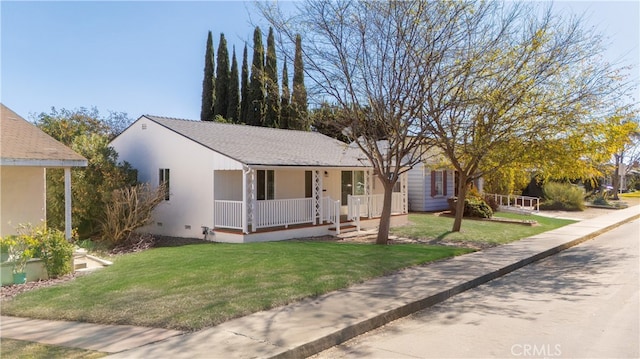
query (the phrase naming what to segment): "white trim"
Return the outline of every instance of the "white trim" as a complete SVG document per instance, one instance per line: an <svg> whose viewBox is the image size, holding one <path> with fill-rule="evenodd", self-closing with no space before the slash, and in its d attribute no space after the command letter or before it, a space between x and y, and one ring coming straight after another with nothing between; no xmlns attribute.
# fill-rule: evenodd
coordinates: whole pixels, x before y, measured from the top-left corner
<svg viewBox="0 0 640 359"><path fill-rule="evenodd" d="M65 209L65 236L67 240L71 240L72 230L72 218L71 203L72 199L71 194L71 167L65 167L64 170Z"/></svg>
<svg viewBox="0 0 640 359"><path fill-rule="evenodd" d="M85 167L89 164L87 160L55 160L33 159L24 159L4 158L0 158L0 166L19 166L42 167L48 167L52 168L59 167Z"/></svg>

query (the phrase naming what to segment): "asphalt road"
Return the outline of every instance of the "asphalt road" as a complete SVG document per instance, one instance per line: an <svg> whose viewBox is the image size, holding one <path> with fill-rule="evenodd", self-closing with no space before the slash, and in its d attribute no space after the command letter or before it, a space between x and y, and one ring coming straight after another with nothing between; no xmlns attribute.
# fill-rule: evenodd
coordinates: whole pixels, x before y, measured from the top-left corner
<svg viewBox="0 0 640 359"><path fill-rule="evenodd" d="M640 358L639 270L640 266L640 222L636 220L575 247L458 295L433 307L396 321L318 354L312 358Z"/></svg>

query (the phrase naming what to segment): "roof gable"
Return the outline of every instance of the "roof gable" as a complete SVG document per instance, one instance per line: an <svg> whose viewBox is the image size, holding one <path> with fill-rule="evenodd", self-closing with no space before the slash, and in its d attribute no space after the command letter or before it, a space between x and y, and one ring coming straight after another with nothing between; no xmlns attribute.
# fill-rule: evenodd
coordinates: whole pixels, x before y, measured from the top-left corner
<svg viewBox="0 0 640 359"><path fill-rule="evenodd" d="M285 166L357 167L368 167L368 161L359 149L355 149L339 141L319 133L313 132L278 129L253 126L221 123L205 121L196 121L145 115L144 117L212 150L248 165Z"/></svg>
<svg viewBox="0 0 640 359"><path fill-rule="evenodd" d="M87 160L60 142L56 140L26 120L4 105L0 103L0 164L5 165L30 166L56 167L79 166L87 166Z"/></svg>

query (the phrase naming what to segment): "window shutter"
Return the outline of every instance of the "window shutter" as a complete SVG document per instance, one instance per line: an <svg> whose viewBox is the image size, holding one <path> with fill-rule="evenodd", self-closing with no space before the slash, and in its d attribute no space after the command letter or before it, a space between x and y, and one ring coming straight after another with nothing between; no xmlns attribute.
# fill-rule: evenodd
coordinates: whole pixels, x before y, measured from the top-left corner
<svg viewBox="0 0 640 359"><path fill-rule="evenodd" d="M446 196L447 196L447 170L443 171L443 195Z"/></svg>
<svg viewBox="0 0 640 359"><path fill-rule="evenodd" d="M436 171L431 171L431 197L435 197L436 193Z"/></svg>

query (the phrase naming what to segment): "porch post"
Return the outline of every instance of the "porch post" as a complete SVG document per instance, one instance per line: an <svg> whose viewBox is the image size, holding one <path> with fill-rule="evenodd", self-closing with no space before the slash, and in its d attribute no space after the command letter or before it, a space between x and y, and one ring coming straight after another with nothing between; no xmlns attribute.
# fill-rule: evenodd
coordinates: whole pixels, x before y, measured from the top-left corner
<svg viewBox="0 0 640 359"><path fill-rule="evenodd" d="M402 213L404 214L408 213L408 172L405 172L401 174L401 188L402 208Z"/></svg>
<svg viewBox="0 0 640 359"><path fill-rule="evenodd" d="M372 196L372 185L374 180L373 175L371 170L367 170L366 172L365 179L365 190L366 200L364 204L366 206L367 210L368 218L372 218L372 205L373 201Z"/></svg>
<svg viewBox="0 0 640 359"><path fill-rule="evenodd" d="M256 185L257 181L256 180L256 172L254 169L250 169L250 182L249 191L250 189L249 196L250 210L252 226L252 232L254 232L258 229L256 227L258 222L257 209L257 196L256 189L257 191Z"/></svg>
<svg viewBox="0 0 640 359"><path fill-rule="evenodd" d="M72 208L71 185L71 167L64 167L64 180L65 202L65 236L67 240L71 240L72 224L72 213L71 208Z"/></svg>
<svg viewBox="0 0 640 359"><path fill-rule="evenodd" d="M249 169L243 166L242 175L242 209L241 213L242 219L242 229L243 233L247 234L249 233L248 228L248 211L249 209L247 205L247 174Z"/></svg>
<svg viewBox="0 0 640 359"><path fill-rule="evenodd" d="M317 169L312 171L312 194L314 202L314 224L322 223L324 222L323 213L324 213L323 209L322 190L323 186L322 177L323 177L321 171Z"/></svg>

